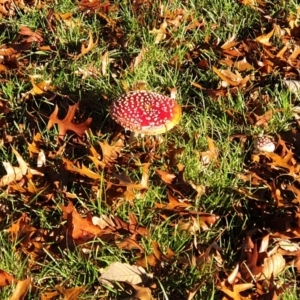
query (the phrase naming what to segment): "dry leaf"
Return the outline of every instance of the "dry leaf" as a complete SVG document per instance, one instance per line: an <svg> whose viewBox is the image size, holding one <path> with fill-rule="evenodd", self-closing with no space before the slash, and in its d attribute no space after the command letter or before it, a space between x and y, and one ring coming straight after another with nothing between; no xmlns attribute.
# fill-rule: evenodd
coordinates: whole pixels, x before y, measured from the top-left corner
<svg viewBox="0 0 300 300"><path fill-rule="evenodd" d="M36 231L36 228L31 226L29 223L30 223L30 219L24 212L21 217L7 229L7 232L10 233L12 240L16 240L23 234L29 234Z"/></svg>
<svg viewBox="0 0 300 300"><path fill-rule="evenodd" d="M110 145L106 140L103 142L99 142L99 144L101 148L101 154L99 154L93 146L90 147L90 151L92 155L88 157L93 161L93 163L97 166L98 166L102 168L106 167L110 167L115 163L117 159L120 155L121 151L124 147L124 142L122 139L118 139L117 141Z"/></svg>
<svg viewBox="0 0 300 300"><path fill-rule="evenodd" d="M78 296L85 291L85 287L81 287L69 288L67 289L62 286L58 285L55 286L55 287L58 292L63 296L64 296L63 300L75 300L79 299Z"/></svg>
<svg viewBox="0 0 300 300"><path fill-rule="evenodd" d="M270 40L270 39L273 35L275 31L275 28L273 28L269 33L256 37L256 39L255 40L262 44L266 46L270 46L272 45L269 40Z"/></svg>
<svg viewBox="0 0 300 300"><path fill-rule="evenodd" d="M14 167L8 162L2 162L7 174L8 175L4 175L0 180L0 187L3 187L8 185L13 182L19 181L23 178L23 174L21 169L18 167Z"/></svg>
<svg viewBox="0 0 300 300"><path fill-rule="evenodd" d="M242 72L245 71L254 70L254 68L251 64L247 62L246 57L244 59L237 61L233 63L233 68L234 68Z"/></svg>
<svg viewBox="0 0 300 300"><path fill-rule="evenodd" d="M46 156L43 150L39 150L41 151L38 153L37 163L37 167L40 168L44 166L45 164L46 166Z"/></svg>
<svg viewBox="0 0 300 300"><path fill-rule="evenodd" d="M283 83L287 88L289 91L295 94L299 94L300 90L300 81L296 80L289 80L285 79L284 78Z"/></svg>
<svg viewBox="0 0 300 300"><path fill-rule="evenodd" d="M240 0L240 1L242 4L247 5L255 9L257 9L259 5L260 6L265 6L265 0Z"/></svg>
<svg viewBox="0 0 300 300"><path fill-rule="evenodd" d="M11 184L12 182L16 182L20 181L23 177L24 176L29 174L31 175L35 175L44 176L44 174L36 170L29 168L28 165L17 151L12 147L12 150L16 157L19 165L19 167L14 167L8 162L3 162L3 164L7 173L7 175L3 176L0 180L0 187L2 187Z"/></svg>
<svg viewBox="0 0 300 300"><path fill-rule="evenodd" d="M159 29L155 29L148 31L151 33L156 35L154 43L157 44L159 43L166 38L166 31L168 24L166 20L163 20L165 21L161 24Z"/></svg>
<svg viewBox="0 0 300 300"><path fill-rule="evenodd" d="M92 50L97 46L98 42L98 37L94 43L92 32L93 31L89 31L89 40L87 48L84 44L82 44L81 49L81 53L77 55L74 59L76 60L80 58Z"/></svg>
<svg viewBox="0 0 300 300"><path fill-rule="evenodd" d="M42 137L40 133L37 133L33 138L33 142L31 143L27 143L29 152L30 153L30 157L33 157L35 153L36 154L39 154L40 150L39 147L42 141Z"/></svg>
<svg viewBox="0 0 300 300"><path fill-rule="evenodd" d="M169 248L166 249L165 254L162 251L158 243L154 241L152 241L152 247L153 253L150 254L143 257L137 261L137 264L143 267L147 268L150 266L155 267L159 267L164 261L168 261L172 260L175 255L175 253Z"/></svg>
<svg viewBox="0 0 300 300"><path fill-rule="evenodd" d="M68 229L68 233L77 245L84 243L97 237L101 238L103 241L107 241L111 239L113 235L111 229L102 229L98 226L94 225L91 219L88 215L86 218L81 217L71 202L69 202L68 206L61 206L63 213L63 219L67 220L69 231Z"/></svg>
<svg viewBox="0 0 300 300"><path fill-rule="evenodd" d="M0 288L3 287L8 286L6 285L10 285L15 281L17 280L14 277L3 270L0 270Z"/></svg>
<svg viewBox="0 0 300 300"><path fill-rule="evenodd" d="M264 278L265 279L271 280L271 278L275 278L284 271L286 264L286 262L282 255L283 254L277 253L269 257L264 259L263 270L262 268L260 279Z"/></svg>
<svg viewBox="0 0 300 300"><path fill-rule="evenodd" d="M78 108L79 103L77 103L73 105L68 107L68 111L67 114L64 119L58 119L58 106L55 107L55 109L51 115L50 114L49 120L47 125L47 129L50 130L53 126L54 124L58 124L59 129L59 133L58 134L60 138L62 138L66 135L67 131L72 131L76 133L79 137L83 137L83 136L88 129L92 121L92 118L88 118L85 122L77 124L73 122L77 108Z"/></svg>
<svg viewBox="0 0 300 300"><path fill-rule="evenodd" d="M110 226L114 227L115 225L113 221L113 217L112 216L102 215L99 217L93 216L92 218L92 222L93 224L98 226L102 229L104 229Z"/></svg>
<svg viewBox="0 0 300 300"><path fill-rule="evenodd" d="M19 281L18 282L16 286L12 295L9 300L23 300L27 294L31 285L32 280L31 278L27 278L27 279Z"/></svg>
<svg viewBox="0 0 300 300"><path fill-rule="evenodd" d="M23 25L23 26L20 27L19 34L27 37L24 40L25 42L30 43L34 42L41 43L43 42L42 31L41 29L36 30L35 32L33 31L28 27Z"/></svg>
<svg viewBox="0 0 300 300"><path fill-rule="evenodd" d="M140 65L143 60L145 56L148 51L148 49L144 47L142 47L141 51L139 53L133 60L130 67L131 71L137 70L135 69Z"/></svg>
<svg viewBox="0 0 300 300"><path fill-rule="evenodd" d="M134 284L130 284L134 291L132 297L126 298L121 300L153 300L151 289L150 289L146 287L142 287Z"/></svg>
<svg viewBox="0 0 300 300"><path fill-rule="evenodd" d="M126 282L132 284L144 284L148 281L149 277L149 276L143 267L133 265L125 264L127 263L113 262L107 269L103 271L99 279L101 283L102 281L104 284L107 280L110 281Z"/></svg>
<svg viewBox="0 0 300 300"><path fill-rule="evenodd" d="M279 247L284 250L287 251L292 252L296 252L300 250L300 246L299 243L294 243L288 240L280 240L278 243Z"/></svg>
<svg viewBox="0 0 300 300"><path fill-rule="evenodd" d="M107 72L109 64L115 60L109 57L109 51L107 51L102 55L101 60L101 72L103 76L106 76L108 73Z"/></svg>
<svg viewBox="0 0 300 300"><path fill-rule="evenodd" d="M64 158L62 158L64 165L66 170L70 171L70 172L79 174L95 180L101 180L103 179L102 175L100 175L94 172L88 168L83 165L80 167L81 166L77 166L72 162Z"/></svg>
<svg viewBox="0 0 300 300"><path fill-rule="evenodd" d="M43 292L41 295L41 300L53 300L57 299L58 295L59 297L59 292L57 291L54 291L50 292Z"/></svg>
<svg viewBox="0 0 300 300"><path fill-rule="evenodd" d="M208 145L208 149L210 150L203 152L201 152L200 155L201 162L204 166L208 165L213 161L215 161L218 157L219 151L215 143L211 138L207 137Z"/></svg>
<svg viewBox="0 0 300 300"><path fill-rule="evenodd" d="M167 204L159 203L155 203L155 207L160 209L169 210L184 210L187 208L193 206L189 203L183 202L178 201L169 190L168 193L168 199L169 203Z"/></svg>
<svg viewBox="0 0 300 300"><path fill-rule="evenodd" d="M164 182L168 184L172 184L173 181L176 177L176 175L172 173L165 171L157 169L156 172Z"/></svg>
<svg viewBox="0 0 300 300"><path fill-rule="evenodd" d="M65 25L71 29L77 28L81 26L82 25L80 19L78 18L74 18L72 13L70 12L66 12L68 13L55 13L54 16L56 20L58 20L62 21Z"/></svg>
<svg viewBox="0 0 300 300"><path fill-rule="evenodd" d="M225 70L220 70L213 66L213 71L227 84L235 87L238 86L244 86L250 79L250 75L247 75L244 79L236 70L236 73L232 73L229 69Z"/></svg>
<svg viewBox="0 0 300 300"><path fill-rule="evenodd" d="M247 290L252 289L254 286L255 285L251 283L233 284L233 288L232 290L228 288L225 284L225 281L224 281L219 284L218 288L227 295L234 300L242 300L240 293Z"/></svg>
<svg viewBox="0 0 300 300"><path fill-rule="evenodd" d="M30 77L30 80L33 87L28 93L34 96L39 95L41 95L50 90L54 90L56 88L51 85L51 80L45 80L38 83L36 83L33 77Z"/></svg>

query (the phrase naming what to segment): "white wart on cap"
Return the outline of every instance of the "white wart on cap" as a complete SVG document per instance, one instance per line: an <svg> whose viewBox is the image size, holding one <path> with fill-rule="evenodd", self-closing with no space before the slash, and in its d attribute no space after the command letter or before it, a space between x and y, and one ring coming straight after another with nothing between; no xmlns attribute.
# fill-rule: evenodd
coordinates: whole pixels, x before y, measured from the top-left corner
<svg viewBox="0 0 300 300"><path fill-rule="evenodd" d="M270 137L265 135L259 135L254 141L254 149L255 151L270 152L274 152L276 148L276 145L273 138Z"/></svg>
<svg viewBox="0 0 300 300"><path fill-rule="evenodd" d="M164 133L171 129L176 125L177 125L181 117L182 113L180 105L173 99L169 97L153 92L145 91L132 91L120 97L111 104L110 109L110 115L115 121L126 129L138 134L155 135Z"/></svg>

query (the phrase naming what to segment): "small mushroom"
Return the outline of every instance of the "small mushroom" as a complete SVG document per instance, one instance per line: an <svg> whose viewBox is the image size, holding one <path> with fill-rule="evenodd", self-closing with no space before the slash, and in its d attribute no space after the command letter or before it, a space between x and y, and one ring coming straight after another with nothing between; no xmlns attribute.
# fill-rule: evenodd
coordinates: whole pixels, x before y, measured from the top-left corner
<svg viewBox="0 0 300 300"><path fill-rule="evenodd" d="M259 152L259 151L264 152L274 152L276 147L276 145L273 138L266 135L260 135L255 139L254 144L254 151Z"/></svg>
<svg viewBox="0 0 300 300"><path fill-rule="evenodd" d="M178 124L182 114L181 106L172 98L153 92L142 90L139 91L135 91L129 92L115 100L110 107L110 114L113 119L127 130L130 130L133 134L150 135L155 135L164 133L171 129Z"/></svg>

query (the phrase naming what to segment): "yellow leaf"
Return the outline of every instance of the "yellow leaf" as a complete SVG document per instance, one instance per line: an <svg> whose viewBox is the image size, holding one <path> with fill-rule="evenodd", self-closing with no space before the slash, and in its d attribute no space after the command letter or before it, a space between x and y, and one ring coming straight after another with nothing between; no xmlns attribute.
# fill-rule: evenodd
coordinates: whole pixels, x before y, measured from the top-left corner
<svg viewBox="0 0 300 300"><path fill-rule="evenodd" d="M250 77L248 74L244 79L236 70L236 73L232 73L229 69L225 70L220 70L215 67L213 67L213 71L226 83L232 86L243 86L249 81Z"/></svg>
<svg viewBox="0 0 300 300"><path fill-rule="evenodd" d="M213 161L217 159L218 155L219 152L217 147L215 143L211 138L207 137L208 145L208 151L202 152L200 153L201 161L203 165L207 165Z"/></svg>
<svg viewBox="0 0 300 300"><path fill-rule="evenodd" d="M83 165L80 169L80 167L78 167L70 161L64 158L63 157L63 162L65 166L68 171L86 176L92 179L98 180L102 179L102 176L92 171Z"/></svg>
<svg viewBox="0 0 300 300"><path fill-rule="evenodd" d="M53 90L55 88L49 84L51 84L51 80L45 80L41 82L37 83L35 81L33 77L30 77L30 81L33 87L28 93L34 96L43 94L49 90Z"/></svg>
<svg viewBox="0 0 300 300"><path fill-rule="evenodd" d="M157 44L159 43L166 38L166 29L168 25L166 20L164 20L164 21L161 25L159 29L155 29L155 27L153 30L149 31L151 33L156 35L154 43Z"/></svg>
<svg viewBox="0 0 300 300"><path fill-rule="evenodd" d="M270 39L273 35L275 31L275 28L274 28L267 34L266 34L256 37L256 39L255 40L260 43L266 46L271 46Z"/></svg>

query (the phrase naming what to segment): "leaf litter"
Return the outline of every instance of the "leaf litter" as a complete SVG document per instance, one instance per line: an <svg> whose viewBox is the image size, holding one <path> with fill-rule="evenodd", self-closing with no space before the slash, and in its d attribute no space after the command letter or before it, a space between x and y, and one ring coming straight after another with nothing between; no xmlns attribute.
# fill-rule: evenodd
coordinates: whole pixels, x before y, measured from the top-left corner
<svg viewBox="0 0 300 300"><path fill-rule="evenodd" d="M300 228L298 208L300 191L299 137L298 128L278 134L273 141L277 144L274 151L251 150L255 136L237 135L231 137L230 142L239 142L247 153L242 171L235 177L243 182L243 186L230 191L242 199L232 204L232 209L243 221L246 215L245 202L251 214L248 224L237 237L234 245L238 250L229 267L224 263L225 251L219 240L227 238L225 229L212 241L202 241L199 236L202 232L212 232L231 217L218 206L209 212L194 205L210 193L210 188L185 180L186 167L179 158L187 151L184 147L178 149L166 140L167 151L163 154L155 153L162 143L148 138L129 145L126 133L116 126L101 130L94 126L95 119L81 114L85 103L92 104L92 100L73 98L59 93L50 79L37 81L37 77L27 76L29 70L40 66L34 55L49 55L49 61L57 50L65 58L78 62L97 54L101 64L92 63L86 68L79 67L75 74L82 76L81 81L101 77L109 77L111 69L115 77L127 72L134 73L147 59L149 49L144 45L125 62L118 58L115 51L126 48L130 42L122 27L122 19L110 17L121 8L107 1L79 1L77 8L88 17L95 15L105 25L99 37L89 30L76 51L64 53L56 43L49 45L46 30L21 25L11 41L0 45L0 67L1 81L6 82L12 73L20 81L32 84L14 105L1 93L1 142L16 158L18 165L8 160L2 162L7 173L0 178L0 185L5 195L19 197L16 213L13 207L5 207L14 217L5 229L11 241L18 241L15 251L28 256L28 272L38 270L41 261L50 257L61 258L63 251L78 251L83 255L94 251L105 244L124 251L128 261L114 261L100 267L99 282L123 289L126 295L138 299L159 299L159 284L173 274L180 276L188 268L204 269L209 265L213 267L210 271L214 282L225 299L275 299L289 287L279 279L290 267L300 273L300 252L299 248ZM232 106L223 110L235 123L268 130L273 119L283 113L285 109L271 107L273 99L260 93L260 87L265 85L272 74L283 78L282 83L295 99L293 111L297 126L300 54L298 44L292 42L300 34L298 16L292 15L276 21L266 13L268 7L264 1L243 1L238 2L253 9L270 22L268 27L243 40L233 34L224 41L207 36L199 46L184 39L180 42L188 49L183 58L174 57L169 64L183 71L189 63L200 69L210 69L215 77L212 83L192 81L190 85L217 101L222 97L245 94L244 119ZM185 24L187 38L194 30L205 30L207 21L195 19L193 12L183 8L172 11L160 5L153 15L155 19L147 29L157 47L177 48L176 32ZM4 18L14 17L21 11L27 14L34 10L49 9L47 27L54 31L61 25L69 29L85 26L71 13L55 14L43 2L0 1L0 15ZM152 215L152 223L147 227L131 209L119 216L117 212L123 205L135 208L136 199L144 199L146 194L155 184L167 191L148 208ZM0 269L0 287L14 285L10 299L23 299L36 284L41 291L43 287L29 278L22 280L15 279L16 274ZM180 249L151 239L147 248L145 241L164 221L171 232L185 234L190 238ZM206 136L206 147L196 153L206 172L211 167L218 168L222 153L214 137ZM86 287L67 287L59 281L49 292L40 291L41 299L54 299L60 295L66 299L76 299L85 292ZM24 124L18 124L18 129L9 135L6 131L16 121L13 115L16 103L26 105L30 126L24 130ZM135 1L132 8L141 27L147 24L146 12L153 9L151 1ZM55 211L56 219L46 228L35 220L33 211L42 208L46 213ZM96 203L100 198L109 210L109 214L96 215L86 203ZM203 282L197 281L185 291L186 299L193 299L201 289ZM203 55L208 48L217 56L212 65ZM55 135L56 142L40 131L41 126ZM107 45L108 50L96 53L103 40ZM61 117L62 107L68 107L65 116ZM92 135L101 138L96 143L92 142ZM57 134L53 133L55 124L59 127ZM159 164L163 157L167 163L163 165ZM51 106L45 112L44 103ZM105 130L112 134L108 138ZM59 206L56 199L61 199Z"/></svg>

